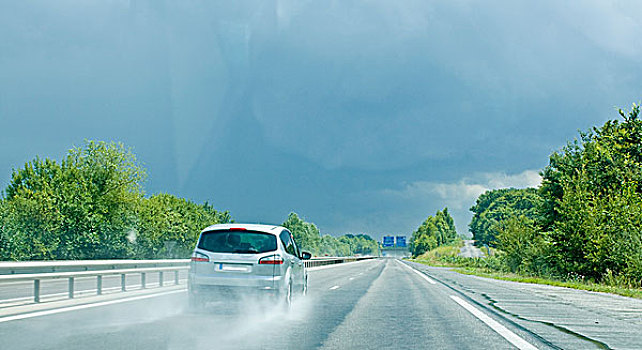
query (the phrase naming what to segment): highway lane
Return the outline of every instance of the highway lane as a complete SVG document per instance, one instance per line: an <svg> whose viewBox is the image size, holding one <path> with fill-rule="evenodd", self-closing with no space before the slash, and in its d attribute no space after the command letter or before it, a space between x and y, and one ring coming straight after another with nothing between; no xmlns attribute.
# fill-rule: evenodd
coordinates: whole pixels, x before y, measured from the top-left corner
<svg viewBox="0 0 642 350"><path fill-rule="evenodd" d="M509 349L513 348L508 342L450 299L452 293L446 292L438 286L396 263L389 261L379 278L373 282L369 289L337 328L328 337L323 345L323 349L362 348L410 349L428 348L437 349L479 349L479 344L486 344L486 348L501 349Z"/></svg>
<svg viewBox="0 0 642 350"><path fill-rule="evenodd" d="M508 340L473 315L452 299L453 291L439 284L433 284L395 260L375 260L340 265L310 272L309 296L294 302L294 310L286 314L277 308L250 302L239 308L222 307L214 305L205 313L193 314L185 311L185 292L179 292L157 297L45 316L0 323L0 332L3 348L12 349L241 349L316 349L347 349L380 348L409 349L425 348L446 349L476 349L480 348L507 349L515 348ZM520 337L541 347L527 332L511 329Z"/></svg>

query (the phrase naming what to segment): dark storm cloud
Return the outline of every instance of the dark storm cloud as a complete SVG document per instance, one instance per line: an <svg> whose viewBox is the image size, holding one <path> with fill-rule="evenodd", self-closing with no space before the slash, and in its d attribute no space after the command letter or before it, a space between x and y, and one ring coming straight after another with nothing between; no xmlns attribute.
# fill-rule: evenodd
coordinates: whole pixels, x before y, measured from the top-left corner
<svg viewBox="0 0 642 350"><path fill-rule="evenodd" d="M88 139L120 140L131 146L149 170L148 192L166 191L231 210L236 219L281 222L290 209L298 211L328 232L363 231L379 235L386 232L408 232L426 217L448 204L461 231L465 230L468 208L480 190L502 186L533 186L533 172L547 164L547 155L581 130L615 116L613 106L625 107L641 98L642 28L633 16L641 10L639 2L585 2L581 3L495 1L133 1L101 2L69 1L2 2L0 9L0 171L5 184L11 169L38 155L58 158L70 147Z"/></svg>

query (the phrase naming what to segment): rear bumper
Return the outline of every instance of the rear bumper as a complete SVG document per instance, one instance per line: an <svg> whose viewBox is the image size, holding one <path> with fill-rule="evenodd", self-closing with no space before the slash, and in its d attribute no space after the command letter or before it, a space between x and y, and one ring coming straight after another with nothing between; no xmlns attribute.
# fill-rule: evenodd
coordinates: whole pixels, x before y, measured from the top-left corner
<svg viewBox="0 0 642 350"><path fill-rule="evenodd" d="M282 276L278 276L236 275L212 274L197 274L189 273L188 278L190 287L226 287L254 289L262 290L277 289L285 288L284 278Z"/></svg>
<svg viewBox="0 0 642 350"><path fill-rule="evenodd" d="M253 276L249 275L241 276L227 276L220 274L213 275L201 274L188 274L188 288L190 295L198 298L204 301L229 301L242 300L247 298L256 299L277 299L282 294L286 287L283 276Z"/></svg>
<svg viewBox="0 0 642 350"><path fill-rule="evenodd" d="M223 301L227 302L231 301L252 300L260 301L261 300L266 300L273 301L278 299L282 294L281 290L270 288L259 288L237 287L225 286L203 285L191 285L189 288L190 295L198 297L201 301Z"/></svg>

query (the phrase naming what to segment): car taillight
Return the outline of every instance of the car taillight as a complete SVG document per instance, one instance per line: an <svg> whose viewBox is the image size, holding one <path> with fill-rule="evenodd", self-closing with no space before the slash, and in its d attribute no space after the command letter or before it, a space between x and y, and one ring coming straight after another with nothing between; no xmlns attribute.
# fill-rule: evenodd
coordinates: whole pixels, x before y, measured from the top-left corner
<svg viewBox="0 0 642 350"><path fill-rule="evenodd" d="M199 253L193 253L195 254L191 257L191 261L198 262L209 262L209 257L203 254Z"/></svg>
<svg viewBox="0 0 642 350"><path fill-rule="evenodd" d="M259 264L266 264L279 265L284 263L284 261L282 257L278 255L271 255L273 256L268 256L260 259L259 262Z"/></svg>

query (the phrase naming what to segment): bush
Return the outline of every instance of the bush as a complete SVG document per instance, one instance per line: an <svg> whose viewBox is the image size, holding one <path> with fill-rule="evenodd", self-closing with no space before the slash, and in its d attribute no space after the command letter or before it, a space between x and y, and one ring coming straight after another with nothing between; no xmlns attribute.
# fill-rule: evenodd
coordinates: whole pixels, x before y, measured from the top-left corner
<svg viewBox="0 0 642 350"><path fill-rule="evenodd" d="M548 263L547 254L548 246L544 236L539 230L534 221L524 216L511 217L504 221L496 224L498 233L496 243L501 252L498 257L509 271L514 272L519 272L538 275L548 275L552 272Z"/></svg>

